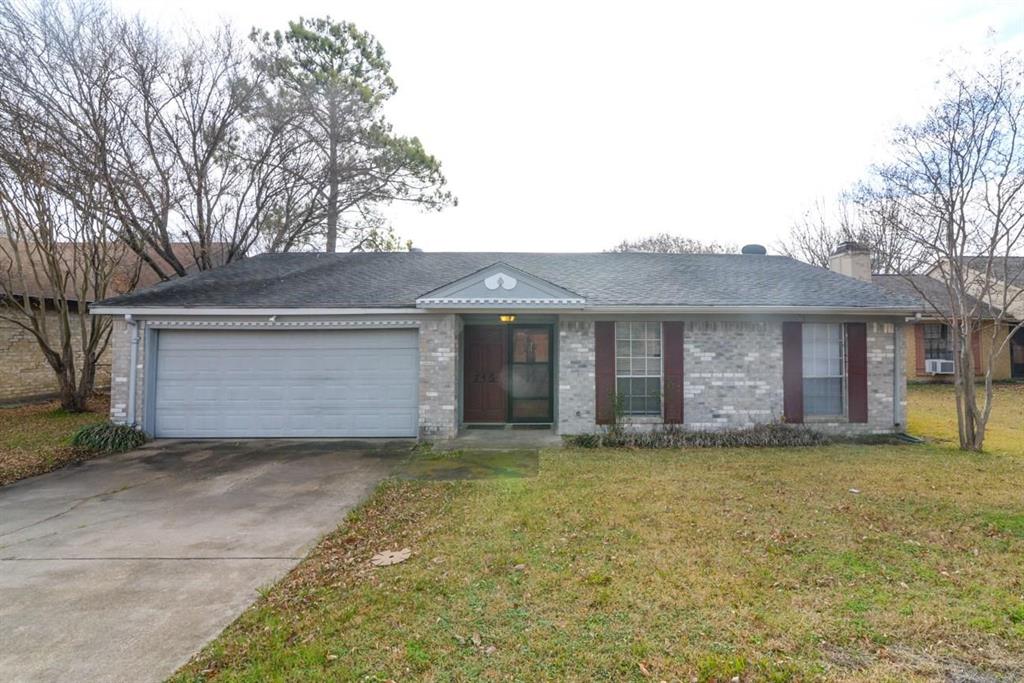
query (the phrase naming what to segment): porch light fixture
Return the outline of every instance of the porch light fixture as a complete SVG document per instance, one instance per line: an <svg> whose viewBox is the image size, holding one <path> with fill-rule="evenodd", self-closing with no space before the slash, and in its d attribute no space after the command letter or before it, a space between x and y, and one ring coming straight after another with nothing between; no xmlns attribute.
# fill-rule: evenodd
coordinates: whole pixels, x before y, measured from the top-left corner
<svg viewBox="0 0 1024 683"><path fill-rule="evenodd" d="M504 314L499 316L499 320L503 323L513 323L516 319L516 315L512 314Z"/></svg>

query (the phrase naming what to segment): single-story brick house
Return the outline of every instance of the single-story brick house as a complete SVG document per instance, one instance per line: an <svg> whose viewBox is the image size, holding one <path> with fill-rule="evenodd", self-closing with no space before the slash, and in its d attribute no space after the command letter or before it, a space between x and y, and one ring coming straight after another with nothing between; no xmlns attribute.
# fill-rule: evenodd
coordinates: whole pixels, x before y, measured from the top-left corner
<svg viewBox="0 0 1024 683"><path fill-rule="evenodd" d="M92 312L117 316L113 340L112 419L138 425L158 437L390 437L452 438L463 429L545 425L562 434L593 432L618 419L641 428L671 423L693 428L731 428L778 420L807 423L827 432L859 433L903 430L905 421L904 324L918 302L863 281L785 257L768 255L754 244L735 256L632 253L269 253L99 303Z"/></svg>

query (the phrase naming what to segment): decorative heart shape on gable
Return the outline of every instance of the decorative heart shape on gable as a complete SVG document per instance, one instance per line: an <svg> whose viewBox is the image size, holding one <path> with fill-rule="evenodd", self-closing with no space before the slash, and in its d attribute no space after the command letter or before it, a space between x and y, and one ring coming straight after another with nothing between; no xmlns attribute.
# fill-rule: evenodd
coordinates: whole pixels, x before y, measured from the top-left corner
<svg viewBox="0 0 1024 683"><path fill-rule="evenodd" d="M499 287L505 290L511 290L515 288L518 283L517 279L504 273L499 272L485 279L483 284L490 290L497 290Z"/></svg>

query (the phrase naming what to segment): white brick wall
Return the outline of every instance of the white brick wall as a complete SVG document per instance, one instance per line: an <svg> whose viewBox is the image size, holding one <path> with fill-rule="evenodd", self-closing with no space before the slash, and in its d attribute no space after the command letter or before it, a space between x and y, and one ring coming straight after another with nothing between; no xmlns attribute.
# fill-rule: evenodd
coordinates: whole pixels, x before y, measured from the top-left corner
<svg viewBox="0 0 1024 683"><path fill-rule="evenodd" d="M781 420L783 399L782 370L781 321L765 322L719 321L698 320L684 322L684 419L687 426L697 429L740 427Z"/></svg>
<svg viewBox="0 0 1024 683"><path fill-rule="evenodd" d="M783 415L782 352L782 320L752 321L693 319L684 321L684 420L687 427L697 429L728 429L781 420ZM594 380L594 325L592 319L563 318L559 325L558 394L558 430L563 434L592 432L601 429L594 422L595 385ZM895 335L893 323L867 322L869 423L851 424L844 421L808 421L808 426L824 432L850 434L887 432L894 430L893 379L894 342L902 344L903 334ZM905 425L905 390L902 389L898 417L900 425ZM645 420L636 428L651 428L651 420ZM902 384L904 379L902 366L896 380Z"/></svg>
<svg viewBox="0 0 1024 683"><path fill-rule="evenodd" d="M458 431L459 365L460 317L450 315L424 315L420 327L419 335L420 357L420 374L419 429L420 437L426 439L446 439L454 437Z"/></svg>
<svg viewBox="0 0 1024 683"><path fill-rule="evenodd" d="M112 350L111 361L110 420L119 424L128 424L128 408L130 349L130 329L122 317L114 317L112 325L110 345ZM136 424L141 425L145 391L143 361L145 357L145 336L140 323L138 358L136 373Z"/></svg>
<svg viewBox="0 0 1024 683"><path fill-rule="evenodd" d="M557 408L557 429L559 433L569 434L590 432L595 429L595 403L596 397L595 374L595 348L594 325L593 320L564 318L558 323Z"/></svg>

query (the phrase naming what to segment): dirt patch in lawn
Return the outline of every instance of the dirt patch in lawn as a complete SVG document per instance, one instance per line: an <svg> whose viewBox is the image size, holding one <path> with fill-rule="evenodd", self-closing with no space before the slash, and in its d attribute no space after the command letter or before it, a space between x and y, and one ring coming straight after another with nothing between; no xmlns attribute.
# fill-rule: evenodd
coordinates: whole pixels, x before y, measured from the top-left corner
<svg viewBox="0 0 1024 683"><path fill-rule="evenodd" d="M400 469L397 477L407 480L436 481L453 481L507 478L536 477L538 473L539 449L515 449L513 450L463 450L448 452L421 451L414 454Z"/></svg>

